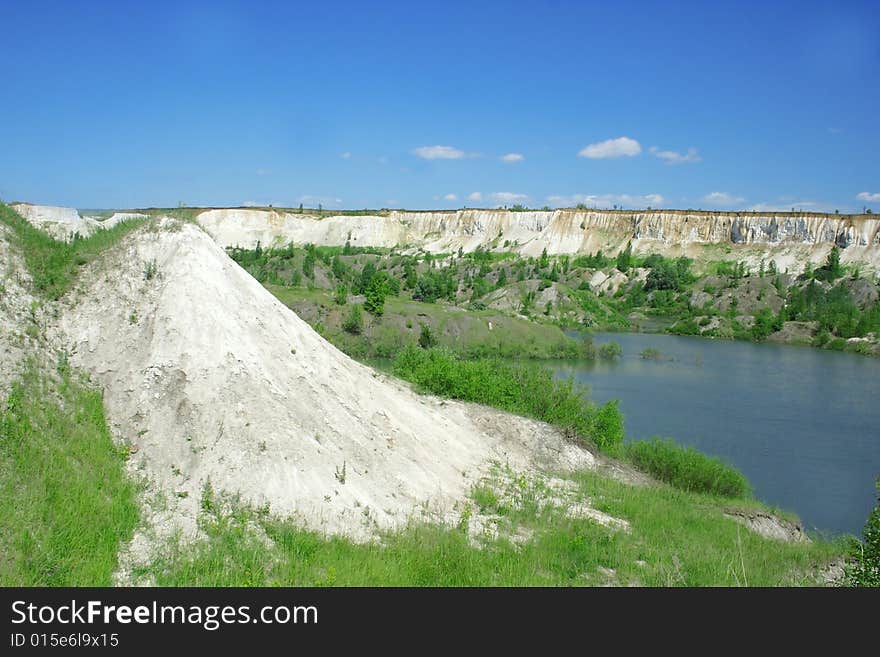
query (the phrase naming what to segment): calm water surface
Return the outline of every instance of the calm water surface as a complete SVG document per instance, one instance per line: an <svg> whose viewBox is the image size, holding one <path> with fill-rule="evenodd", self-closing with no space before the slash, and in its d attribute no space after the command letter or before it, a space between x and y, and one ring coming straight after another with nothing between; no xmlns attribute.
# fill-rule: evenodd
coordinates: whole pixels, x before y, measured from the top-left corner
<svg viewBox="0 0 880 657"><path fill-rule="evenodd" d="M553 363L558 375L571 376L590 386L594 400L620 399L628 440L663 436L728 460L745 473L761 500L798 513L807 528L829 533L851 533L859 536L876 499L873 481L880 472L880 359L800 347L709 340L658 334L595 334L596 343L615 341L623 348L622 360L611 363ZM663 360L644 360L639 354L647 347L661 350Z"/></svg>

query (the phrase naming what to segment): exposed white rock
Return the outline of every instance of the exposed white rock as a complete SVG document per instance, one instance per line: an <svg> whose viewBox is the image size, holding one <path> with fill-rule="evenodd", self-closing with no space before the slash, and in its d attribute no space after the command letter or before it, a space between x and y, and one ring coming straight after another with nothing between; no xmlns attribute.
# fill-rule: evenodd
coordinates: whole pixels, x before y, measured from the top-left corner
<svg viewBox="0 0 880 657"><path fill-rule="evenodd" d="M110 228L123 221L135 218L143 218L147 216L139 213L123 212L116 213L105 219L80 215L77 209L62 207L35 205L24 203L20 203L10 206L17 212L35 226L44 230L56 240L69 241L77 234L83 237L88 237L101 228Z"/></svg>
<svg viewBox="0 0 880 657"><path fill-rule="evenodd" d="M756 268L761 260L775 259L778 269L797 271L809 261L821 262L835 243L842 248L842 263L859 262L872 269L880 267L880 220L865 216L784 213L770 214L675 211L589 211L567 210L524 212L497 210L464 210L448 212L415 212L395 211L373 216L334 216L322 217L273 210L219 209L201 212L197 220L223 246L254 247L259 240L265 247L293 242L340 246L348 240L354 246L416 246L432 252L474 251L477 247L513 251L537 257L545 248L549 254L594 253L600 249L614 255L631 241L636 253L660 252L669 255L706 256L706 246L725 245L735 249L731 255L721 251L714 257L744 259Z"/></svg>
<svg viewBox="0 0 880 657"><path fill-rule="evenodd" d="M72 350L71 361L103 386L108 418L116 434L138 448L130 461L133 468L146 475L171 506L171 512L154 516L155 523L170 522L192 535L204 485L210 480L213 490L239 494L254 505L269 504L273 512L297 516L310 527L360 538L404 522L419 508L436 509L440 517L462 499L488 462L500 461L520 470L543 467L567 469L594 467L593 454L567 442L550 426L477 406L424 397L354 361L328 343L228 257L203 230L192 224L177 225L174 230L140 230L81 273L83 291L66 296L58 325L58 339ZM147 281L143 273L148 263L155 263L156 275Z"/></svg>

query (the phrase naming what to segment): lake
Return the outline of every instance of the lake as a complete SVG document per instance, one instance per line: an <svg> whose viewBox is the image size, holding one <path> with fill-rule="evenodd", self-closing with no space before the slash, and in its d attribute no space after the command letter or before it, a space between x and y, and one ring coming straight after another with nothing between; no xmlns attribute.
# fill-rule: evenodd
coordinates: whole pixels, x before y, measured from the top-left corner
<svg viewBox="0 0 880 657"><path fill-rule="evenodd" d="M759 499L798 514L807 528L829 534L851 533L859 536L876 499L874 480L880 472L880 359L802 347L711 340L658 334L594 334L595 343L616 341L624 351L621 360L612 362L552 363L557 375L570 376L590 386L592 399L601 402L617 398L625 416L627 440L663 436L725 459L747 475ZM645 348L659 349L660 360L644 360L640 355Z"/></svg>

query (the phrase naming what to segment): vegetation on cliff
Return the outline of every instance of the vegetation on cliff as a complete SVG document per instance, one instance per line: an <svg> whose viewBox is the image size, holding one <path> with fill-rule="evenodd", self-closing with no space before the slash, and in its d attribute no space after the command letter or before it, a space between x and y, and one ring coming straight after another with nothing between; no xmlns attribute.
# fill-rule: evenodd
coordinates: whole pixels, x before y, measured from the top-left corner
<svg viewBox="0 0 880 657"><path fill-rule="evenodd" d="M510 252L481 250L444 254L351 247L306 247L302 248L230 250L231 256L329 338L351 354L362 358L386 356L415 341L420 325L428 324L442 345L473 356L490 354L525 357L578 357L581 349L547 327L595 330L665 330L678 334L718 338L805 343L819 347L867 353L880 352L880 289L876 280L863 276L858 268L841 266L838 247L832 249L825 264L796 276L780 270L773 259L750 269L745 261L705 260L633 254L631 244L613 258L599 251L592 255L523 257ZM328 302L331 291L344 288L347 303L363 303L373 318L359 342L340 334L341 315Z"/></svg>

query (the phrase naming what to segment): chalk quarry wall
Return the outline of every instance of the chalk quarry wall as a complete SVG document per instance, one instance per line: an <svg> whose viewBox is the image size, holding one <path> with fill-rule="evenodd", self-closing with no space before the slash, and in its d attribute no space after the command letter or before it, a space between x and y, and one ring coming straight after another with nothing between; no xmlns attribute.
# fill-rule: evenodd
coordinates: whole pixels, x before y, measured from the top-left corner
<svg viewBox="0 0 880 657"><path fill-rule="evenodd" d="M221 246L253 248L259 242L264 246L294 244L342 245L349 240L353 246L418 247L430 252L471 251L480 248L516 251L534 257L546 249L549 254L593 253L601 249L613 255L631 240L636 253L660 252L669 255L709 256L713 245L724 247L713 257L754 260L771 256L780 266L803 267L808 261L821 262L835 243L842 251L842 262L858 262L870 269L880 268L880 220L866 215L836 215L789 213L766 214L675 211L584 211L570 210L519 212L500 210L465 210L445 212L416 212L394 211L380 215L340 215L323 217L272 210L242 209L218 209L202 211L197 220Z"/></svg>

